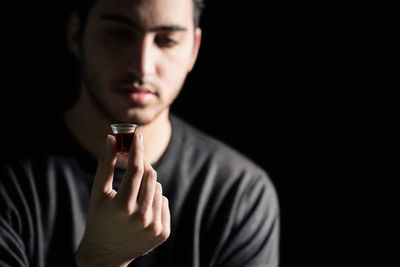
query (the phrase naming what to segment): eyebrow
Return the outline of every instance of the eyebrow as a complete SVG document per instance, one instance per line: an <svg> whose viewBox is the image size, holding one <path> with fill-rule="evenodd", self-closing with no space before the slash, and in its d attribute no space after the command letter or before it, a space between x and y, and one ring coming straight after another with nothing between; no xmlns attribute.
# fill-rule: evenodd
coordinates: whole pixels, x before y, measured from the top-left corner
<svg viewBox="0 0 400 267"><path fill-rule="evenodd" d="M103 14L100 18L99 20L109 20L125 24L136 29L142 29L142 27L138 24L132 20L126 17L120 15L114 14ZM172 24L170 25L162 25L153 27L148 30L152 32L163 31L187 31L187 28L178 25L174 25Z"/></svg>

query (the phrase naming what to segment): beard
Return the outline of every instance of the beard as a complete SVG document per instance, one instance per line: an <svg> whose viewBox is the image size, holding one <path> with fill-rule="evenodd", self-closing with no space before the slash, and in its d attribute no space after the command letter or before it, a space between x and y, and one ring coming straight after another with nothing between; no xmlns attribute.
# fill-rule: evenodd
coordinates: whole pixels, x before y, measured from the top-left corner
<svg viewBox="0 0 400 267"><path fill-rule="evenodd" d="M82 90L86 90L87 94L93 105L101 114L107 120L114 123L133 123L139 125L148 125L163 113L169 111L169 107L177 96L180 90L173 90L177 92L171 99L163 100L159 94L161 91L160 87L154 82L148 81L144 81L132 73L128 73L117 78L107 84L107 83L100 78L104 75L96 68L95 64L91 64L83 51L81 51L80 71L82 86ZM116 89L125 85L131 85L135 83L142 85L148 85L157 92L157 98L155 102L145 106L135 106L125 103L115 92Z"/></svg>

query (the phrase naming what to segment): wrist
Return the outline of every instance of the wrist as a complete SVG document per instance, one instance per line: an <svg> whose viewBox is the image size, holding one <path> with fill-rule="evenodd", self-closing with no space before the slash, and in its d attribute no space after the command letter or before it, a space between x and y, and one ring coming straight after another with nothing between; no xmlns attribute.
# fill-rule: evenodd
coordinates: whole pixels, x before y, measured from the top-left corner
<svg viewBox="0 0 400 267"><path fill-rule="evenodd" d="M75 253L74 255L74 259L76 266L77 267L126 267L132 260L129 261L125 263L117 263L114 258L110 257L110 255L106 255L109 253L103 253L99 252L99 250L85 246L81 245Z"/></svg>

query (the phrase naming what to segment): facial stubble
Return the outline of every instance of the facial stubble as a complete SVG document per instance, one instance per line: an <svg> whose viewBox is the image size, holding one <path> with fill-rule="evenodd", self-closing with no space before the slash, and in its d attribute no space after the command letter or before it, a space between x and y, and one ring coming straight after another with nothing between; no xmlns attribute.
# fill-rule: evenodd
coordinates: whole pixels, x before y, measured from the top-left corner
<svg viewBox="0 0 400 267"><path fill-rule="evenodd" d="M150 123L163 113L167 109L169 113L169 108L175 100L179 94L182 88L185 81L186 77L182 79L177 90L172 90L176 92L165 106L157 109L154 113L145 119L140 119L131 117L118 114L118 111L113 111L112 107L108 106L106 99L102 99L100 95L102 90L109 90L113 88L102 87L102 81L97 77L101 77L101 72L92 67L89 62L85 49L81 49L81 55L79 63L80 69L80 73L82 84L82 90L86 90L88 96L97 110L106 118L111 122L122 123L134 123L140 125L145 125ZM147 107L141 107L144 109ZM122 80L127 80L125 79L119 79Z"/></svg>

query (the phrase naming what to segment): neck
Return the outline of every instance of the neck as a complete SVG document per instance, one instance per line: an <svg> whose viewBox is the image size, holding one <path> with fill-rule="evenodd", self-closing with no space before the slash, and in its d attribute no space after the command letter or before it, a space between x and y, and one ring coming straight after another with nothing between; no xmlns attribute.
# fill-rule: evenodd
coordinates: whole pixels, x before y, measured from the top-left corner
<svg viewBox="0 0 400 267"><path fill-rule="evenodd" d="M77 103L73 108L66 112L64 117L67 125L72 134L77 140L93 157L98 158L102 155L107 134L111 133L110 124L114 122L102 112L96 106L84 90L83 91ZM145 160L151 163L158 161L165 151L169 142L171 134L171 125L168 117L169 111L167 108L166 110L160 113L154 120L147 124L139 126L136 131L143 133L144 151ZM126 163L123 157L120 157L118 161L118 166L123 167Z"/></svg>

